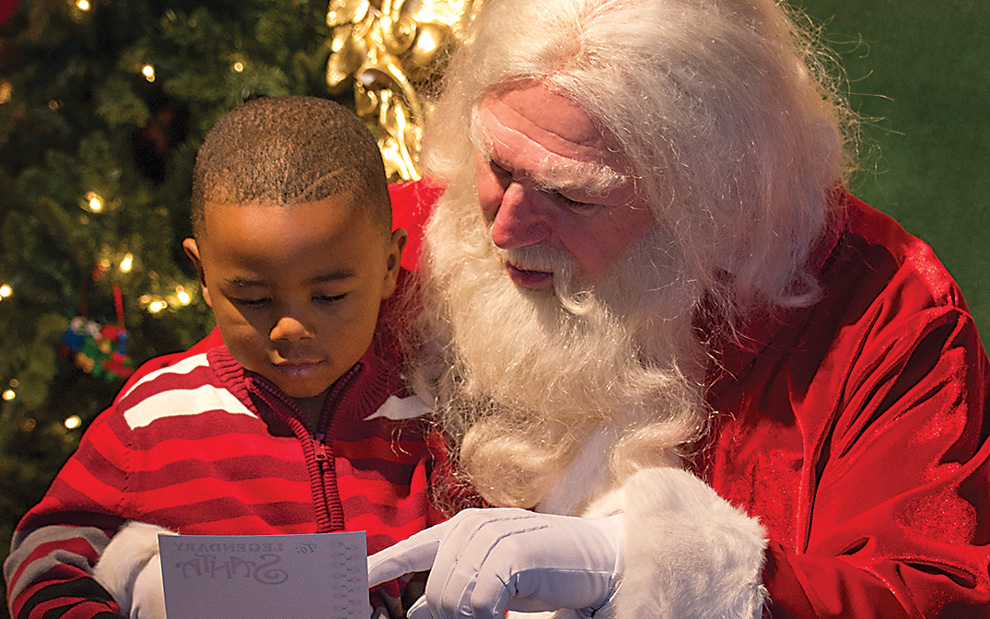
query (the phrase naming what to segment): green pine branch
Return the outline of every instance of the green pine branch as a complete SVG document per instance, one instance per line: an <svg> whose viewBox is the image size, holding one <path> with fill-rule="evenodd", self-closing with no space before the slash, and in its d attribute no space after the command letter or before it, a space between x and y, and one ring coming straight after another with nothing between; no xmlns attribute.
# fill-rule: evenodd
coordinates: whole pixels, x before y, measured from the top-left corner
<svg viewBox="0 0 990 619"><path fill-rule="evenodd" d="M195 275L181 251L180 240L191 233L188 221L190 172L200 140L218 118L248 97L302 93L328 97L324 76L329 40L325 0L219 0L215 1L93 0L87 12L64 0L22 0L16 14L0 27L0 282L10 287L10 295L0 298L0 391L14 396L0 401L0 545L3 549L17 519L38 500L58 468L77 443L85 426L110 403L124 380L93 376L59 353L68 321L82 313L101 324L117 324L113 286L122 292L125 324L130 333L127 352L137 364L153 356L187 348L209 331L213 320L199 295ZM194 298L187 307L176 301L179 286ZM80 429L68 429L64 421L75 415L83 421ZM171 303L154 314L148 309L155 299ZM119 264L130 254L132 268L124 273ZM153 66L153 80L142 72ZM95 197L99 212L89 206Z"/></svg>

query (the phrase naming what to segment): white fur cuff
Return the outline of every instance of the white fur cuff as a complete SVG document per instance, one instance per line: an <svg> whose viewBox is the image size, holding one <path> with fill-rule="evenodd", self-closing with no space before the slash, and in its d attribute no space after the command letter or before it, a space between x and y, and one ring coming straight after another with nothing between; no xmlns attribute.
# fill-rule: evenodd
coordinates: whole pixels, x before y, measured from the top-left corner
<svg viewBox="0 0 990 619"><path fill-rule="evenodd" d="M761 579L766 544L764 531L755 518L750 518L721 498L700 479L679 469L659 468L640 471L627 480L620 488L595 503L589 511L623 511L625 515L626 539L625 571L614 601L616 619L696 619L714 617L729 619L760 619L766 595Z"/></svg>
<svg viewBox="0 0 990 619"><path fill-rule="evenodd" d="M121 613L134 619L165 619L164 596L158 546L158 535L162 533L175 535L172 531L150 524L129 521L117 532L103 552L94 570L94 578L110 593L121 608Z"/></svg>

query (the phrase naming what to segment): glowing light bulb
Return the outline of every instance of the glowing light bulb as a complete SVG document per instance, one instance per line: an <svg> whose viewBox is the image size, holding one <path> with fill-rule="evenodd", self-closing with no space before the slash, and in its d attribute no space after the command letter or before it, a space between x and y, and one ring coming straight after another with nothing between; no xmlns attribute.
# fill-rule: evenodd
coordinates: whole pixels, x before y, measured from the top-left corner
<svg viewBox="0 0 990 619"><path fill-rule="evenodd" d="M161 300L155 300L148 305L148 311L154 314L162 311L167 307L167 303Z"/></svg>
<svg viewBox="0 0 990 619"><path fill-rule="evenodd" d="M152 65L146 64L142 69L142 73L148 82L154 82L156 77L155 69Z"/></svg>
<svg viewBox="0 0 990 619"><path fill-rule="evenodd" d="M124 257L120 263L119 267L121 271L126 273L131 271L133 267L133 254L127 253Z"/></svg>
<svg viewBox="0 0 990 619"><path fill-rule="evenodd" d="M183 305L188 305L191 301L191 296L184 290L182 286L178 286L176 289L176 296L179 302Z"/></svg>
<svg viewBox="0 0 990 619"><path fill-rule="evenodd" d="M5 298L9 297L12 293L12 289L10 285L4 284L0 286L0 298Z"/></svg>
<svg viewBox="0 0 990 619"><path fill-rule="evenodd" d="M11 401L15 399L16 395L15 391L12 389L8 389L3 392L2 396L5 401Z"/></svg>
<svg viewBox="0 0 990 619"><path fill-rule="evenodd" d="M77 415L72 415L64 420L64 425L67 429L71 430L79 428L81 426L82 422L81 418Z"/></svg>
<svg viewBox="0 0 990 619"><path fill-rule="evenodd" d="M102 200L100 196L94 192L89 192L85 195L87 200L89 209L95 213L102 211L104 206Z"/></svg>
<svg viewBox="0 0 990 619"><path fill-rule="evenodd" d="M77 0L75 4L78 9L82 11L89 11L91 7L89 0Z"/></svg>
<svg viewBox="0 0 990 619"><path fill-rule="evenodd" d="M234 63L232 67L234 71L239 73L244 71L244 65L243 63L238 61Z"/></svg>

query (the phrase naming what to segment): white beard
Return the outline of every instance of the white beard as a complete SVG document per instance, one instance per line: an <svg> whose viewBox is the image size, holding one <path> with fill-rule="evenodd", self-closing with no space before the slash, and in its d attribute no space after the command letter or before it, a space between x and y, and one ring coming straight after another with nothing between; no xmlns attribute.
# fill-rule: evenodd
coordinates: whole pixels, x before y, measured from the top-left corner
<svg viewBox="0 0 990 619"><path fill-rule="evenodd" d="M568 259L544 248L512 253L513 261L532 269L554 271L555 292L520 289L509 279L469 183L462 191L452 184L436 207L426 232L424 298L423 345L414 367L413 387L435 399L440 417L457 445L456 461L476 491L492 504L533 507L550 491L582 446L604 427L616 428L602 460L610 464L605 489L639 468L669 464L684 445L699 437L706 418L701 398L702 348L692 331L692 312L701 294L668 252L659 232L649 233L594 285L574 291Z"/></svg>

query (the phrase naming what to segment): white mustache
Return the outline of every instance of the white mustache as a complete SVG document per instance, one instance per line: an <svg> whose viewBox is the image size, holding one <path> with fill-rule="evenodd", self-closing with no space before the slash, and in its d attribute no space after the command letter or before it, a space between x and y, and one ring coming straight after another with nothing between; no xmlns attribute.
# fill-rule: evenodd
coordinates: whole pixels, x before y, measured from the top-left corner
<svg viewBox="0 0 990 619"><path fill-rule="evenodd" d="M556 276L567 276L574 272L573 267L574 263L573 259L561 250L554 249L539 245L536 245L513 249L496 249L501 262L510 264L519 269L529 271L547 272L552 273Z"/></svg>

